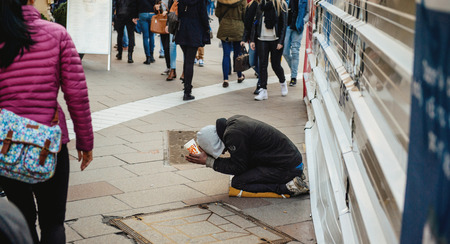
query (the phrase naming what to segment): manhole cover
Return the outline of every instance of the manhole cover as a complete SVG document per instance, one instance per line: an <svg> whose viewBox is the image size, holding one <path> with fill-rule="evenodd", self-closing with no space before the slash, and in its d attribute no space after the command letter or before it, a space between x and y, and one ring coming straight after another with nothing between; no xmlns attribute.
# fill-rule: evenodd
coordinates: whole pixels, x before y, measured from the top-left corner
<svg viewBox="0 0 450 244"><path fill-rule="evenodd" d="M132 237L139 243L241 243L245 244L250 243L286 243L296 240L284 233L274 229L266 224L231 207L223 203L209 203L198 205L185 207L178 209L134 216L121 219L114 219L109 222L116 226Z"/></svg>
<svg viewBox="0 0 450 244"><path fill-rule="evenodd" d="M185 156L189 152L183 147L185 143L194 138L196 138L196 131L169 131L167 132L168 136L169 160L169 164L173 165L174 164L185 164L189 162L185 160Z"/></svg>

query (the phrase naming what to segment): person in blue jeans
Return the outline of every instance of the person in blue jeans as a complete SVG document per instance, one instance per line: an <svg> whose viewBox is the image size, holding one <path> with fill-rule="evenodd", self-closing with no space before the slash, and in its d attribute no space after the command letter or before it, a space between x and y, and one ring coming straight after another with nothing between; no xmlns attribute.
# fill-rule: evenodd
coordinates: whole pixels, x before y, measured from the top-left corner
<svg viewBox="0 0 450 244"><path fill-rule="evenodd" d="M225 88L229 86L228 79L229 81L229 73L231 66L230 54L233 50L233 58L236 59L240 55L241 51L240 40L241 42L244 32L244 17L246 4L246 0L218 0L217 4L216 13L215 13L219 20L219 28L216 36L221 40L223 51L222 67L223 75L223 87ZM240 83L246 78L241 72L237 72L238 78L238 83Z"/></svg>
<svg viewBox="0 0 450 244"><path fill-rule="evenodd" d="M288 86L295 86L297 83L297 75L299 63L299 52L301 44L302 36L304 25L308 20L309 16L308 11L308 4L307 0L290 0L288 3L288 13L286 33L284 44L284 50L283 55L291 71L291 80Z"/></svg>
<svg viewBox="0 0 450 244"><path fill-rule="evenodd" d="M148 65L155 62L153 55L154 51L154 34L150 30L151 23L151 19L155 14L154 5L157 0L137 0L137 4L138 18L134 20L136 24L138 20L141 28L143 40L143 44L146 57L146 59L143 63Z"/></svg>

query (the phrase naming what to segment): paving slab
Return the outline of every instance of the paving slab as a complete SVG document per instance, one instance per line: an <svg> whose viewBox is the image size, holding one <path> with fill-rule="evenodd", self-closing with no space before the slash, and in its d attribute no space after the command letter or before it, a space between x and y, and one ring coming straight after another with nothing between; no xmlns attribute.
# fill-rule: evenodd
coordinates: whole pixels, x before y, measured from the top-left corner
<svg viewBox="0 0 450 244"><path fill-rule="evenodd" d="M71 220L83 217L93 216L110 212L125 210L132 208L123 202L115 198L110 196L105 197L101 197L69 202L67 203L66 220Z"/></svg>
<svg viewBox="0 0 450 244"><path fill-rule="evenodd" d="M68 202L73 201L75 201L85 199L93 198L123 193L124 192L120 190L107 182L103 181L99 181L99 182L90 183L78 185L73 185L69 187L67 200Z"/></svg>

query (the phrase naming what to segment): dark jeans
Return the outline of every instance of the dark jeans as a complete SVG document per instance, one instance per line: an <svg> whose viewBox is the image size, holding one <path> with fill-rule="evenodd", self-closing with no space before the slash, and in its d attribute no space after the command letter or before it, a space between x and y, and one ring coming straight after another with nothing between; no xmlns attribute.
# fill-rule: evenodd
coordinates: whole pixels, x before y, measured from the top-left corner
<svg viewBox="0 0 450 244"><path fill-rule="evenodd" d="M272 68L278 78L280 83L285 82L284 71L281 65L281 59L283 51L283 47L279 50L276 49L278 42L277 40L275 41L258 41L257 45L257 49L259 58L259 65L260 71L259 75L259 80L261 88L267 89L268 71L268 64L269 52L271 57L271 62Z"/></svg>
<svg viewBox="0 0 450 244"><path fill-rule="evenodd" d="M231 186L237 189L242 190L249 192L274 192L278 194L289 194L291 193L287 188L285 184L297 176L299 176L302 174L302 170L296 168L288 169L284 168L264 167L257 167L249 170L239 175L235 175L232 179Z"/></svg>
<svg viewBox="0 0 450 244"><path fill-rule="evenodd" d="M183 52L184 56L183 70L184 76L184 93L187 94L191 94L192 90L192 80L193 76L194 62L196 55L198 47L193 47L182 45L181 44L181 48Z"/></svg>
<svg viewBox="0 0 450 244"><path fill-rule="evenodd" d="M167 69L170 69L170 34L161 34L161 40L163 47L165 60Z"/></svg>
<svg viewBox="0 0 450 244"><path fill-rule="evenodd" d="M122 54L123 48L123 42L122 42L124 34L124 27L126 26L129 41L128 46L128 53L132 53L134 49L135 43L134 33L135 25L132 21L131 18L122 19L118 17L117 21L114 23L118 34L117 37L118 52Z"/></svg>
<svg viewBox="0 0 450 244"><path fill-rule="evenodd" d="M240 43L239 41L231 42L224 41L222 40L223 57L222 62L223 80L227 80L228 82L229 76L229 72L231 68L232 63L230 57L232 51L233 53L233 64L236 59L241 53L241 48ZM241 78L242 74L242 72L237 72L238 77Z"/></svg>
<svg viewBox="0 0 450 244"><path fill-rule="evenodd" d="M25 217L35 244L39 242L36 230L36 214L38 214L41 233L41 243L66 243L64 223L65 217L67 196L69 177L69 157L67 145L63 144L61 150L57 156L57 164L54 176L49 180L45 182L34 184L29 184L7 178L0 177L0 184L3 188L9 201L13 203L18 207ZM36 211L35 200L36 197L37 208L38 212Z"/></svg>

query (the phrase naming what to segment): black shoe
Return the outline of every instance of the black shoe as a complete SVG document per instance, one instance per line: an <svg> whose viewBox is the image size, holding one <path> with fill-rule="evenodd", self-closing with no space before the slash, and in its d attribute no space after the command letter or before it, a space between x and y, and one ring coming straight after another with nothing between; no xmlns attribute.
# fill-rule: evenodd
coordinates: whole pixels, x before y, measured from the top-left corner
<svg viewBox="0 0 450 244"><path fill-rule="evenodd" d="M185 101L191 100L195 99L195 96L193 96L190 94L184 94L183 99Z"/></svg>
<svg viewBox="0 0 450 244"><path fill-rule="evenodd" d="M118 53L116 56L116 57L118 60L122 60L122 53Z"/></svg>
<svg viewBox="0 0 450 244"><path fill-rule="evenodd" d="M292 78L289 84L289 86L296 86L297 82L296 78Z"/></svg>
<svg viewBox="0 0 450 244"><path fill-rule="evenodd" d="M128 63L134 63L133 59L132 58L132 52L128 52Z"/></svg>
<svg viewBox="0 0 450 244"><path fill-rule="evenodd" d="M151 61L150 62L150 57L148 56L147 55L146 59L147 60L142 63L145 64L150 65Z"/></svg>
<svg viewBox="0 0 450 244"><path fill-rule="evenodd" d="M165 58L165 56L163 55L159 55L160 60L161 59Z"/></svg>
<svg viewBox="0 0 450 244"><path fill-rule="evenodd" d="M5 191L0 191L0 197L5 197L7 195L3 192Z"/></svg>
<svg viewBox="0 0 450 244"><path fill-rule="evenodd" d="M150 58L150 62L153 63L155 62L155 60L153 56L154 55L149 56Z"/></svg>

